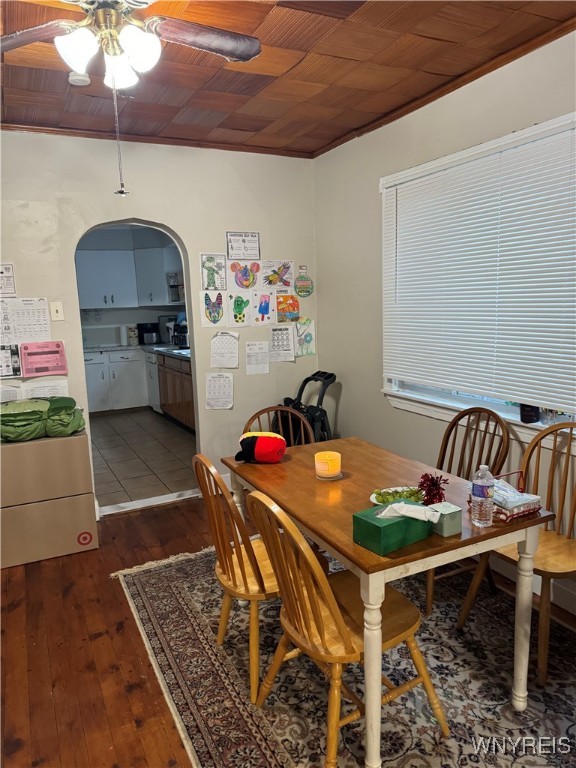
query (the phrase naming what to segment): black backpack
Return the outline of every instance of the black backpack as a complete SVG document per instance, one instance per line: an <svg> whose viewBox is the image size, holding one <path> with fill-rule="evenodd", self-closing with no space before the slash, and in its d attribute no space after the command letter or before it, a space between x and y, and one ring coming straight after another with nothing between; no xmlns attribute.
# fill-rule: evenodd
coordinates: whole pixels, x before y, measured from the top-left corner
<svg viewBox="0 0 576 768"><path fill-rule="evenodd" d="M300 412L305 417L312 427L316 441L323 441L332 439L332 434L327 413L321 406L327 389L336 379L336 374L319 371L304 379L299 388L296 398L285 397L282 404ZM301 437L302 425L296 418L286 413L281 413L282 425L282 434L290 434L288 419L292 420L293 433L295 442L302 442ZM309 382L320 382L321 386L316 405L305 405L302 401L305 388ZM276 416L271 426L274 431L278 431L279 427Z"/></svg>

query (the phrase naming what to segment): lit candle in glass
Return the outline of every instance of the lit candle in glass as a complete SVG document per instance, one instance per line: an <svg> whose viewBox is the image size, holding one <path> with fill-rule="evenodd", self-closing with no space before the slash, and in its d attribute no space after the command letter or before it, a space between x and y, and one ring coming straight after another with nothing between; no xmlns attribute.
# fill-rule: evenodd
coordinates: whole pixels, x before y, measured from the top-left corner
<svg viewBox="0 0 576 768"><path fill-rule="evenodd" d="M315 454L315 469L317 477L323 479L333 479L341 475L341 454L333 451L323 451Z"/></svg>

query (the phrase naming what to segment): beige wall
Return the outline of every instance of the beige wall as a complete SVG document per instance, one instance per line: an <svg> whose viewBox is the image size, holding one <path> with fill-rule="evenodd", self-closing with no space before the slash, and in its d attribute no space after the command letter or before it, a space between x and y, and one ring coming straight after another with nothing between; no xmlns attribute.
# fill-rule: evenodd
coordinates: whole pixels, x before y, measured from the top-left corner
<svg viewBox="0 0 576 768"><path fill-rule="evenodd" d="M396 452L434 465L446 422L435 417L393 408L381 392L382 379L381 286L382 282L381 262L382 224L379 178L574 111L576 107L576 35L572 34L536 51L406 117L319 157L315 162L316 249L319 286L318 298L320 363L323 369L335 371L342 385L337 424L342 435L357 435ZM555 581L553 601L574 612L576 584L566 581ZM534 435L529 429L511 428L518 439L512 446L506 469L517 469L524 445ZM496 565L513 578L515 572Z"/></svg>
<svg viewBox="0 0 576 768"><path fill-rule="evenodd" d="M253 154L129 143L122 144L124 175L129 194L125 199L114 194L119 185L114 142L8 132L2 134L2 259L14 263L18 296L63 300L65 321L52 324L52 338L64 340L68 356L70 392L87 411L87 405L74 257L77 244L86 231L100 224L135 219L160 225L178 241L183 252L189 312L194 324L194 347L197 375L199 448L214 459L235 453L244 422L252 412L295 392L301 379L318 368L317 357L303 358L294 363L271 364L269 375L245 376L245 340L267 340L268 332L260 327L241 330L240 367L234 372L235 402L233 411L205 411L205 374L210 368L209 344L214 330L202 327L199 320L200 252L226 252L226 230L260 231L262 259L293 259L296 265L306 263L314 280L313 162ZM316 316L316 294L304 301L305 313Z"/></svg>
<svg viewBox="0 0 576 768"><path fill-rule="evenodd" d="M294 392L302 378L318 368L337 372L339 383L330 389L326 404L341 435L356 434L397 452L433 464L445 423L434 418L393 409L381 393L382 378L381 291L381 222L380 177L575 110L575 34L565 37L400 120L310 161L247 154L128 143L123 145L124 169L129 196L124 200L113 194L118 187L115 146L112 142L5 132L2 137L3 260L14 262L18 295L63 299L66 321L53 326L53 337L65 340L70 364L70 392L86 407L80 319L74 273L74 253L78 240L91 226L133 219L160 224L180 242L184 256L189 301L193 309L198 397L200 449L215 458L233 452L247 413ZM204 377L209 368L209 341L213 332L198 323L199 251L223 251L226 229L260 230L263 258L284 258L307 264L318 289L306 304L306 312L317 317L318 358L271 366L270 376L245 376L243 344L240 369L235 374L235 410L210 412L204 410ZM241 341L266 338L261 328L243 331ZM521 449L515 446L509 466L517 465Z"/></svg>
<svg viewBox="0 0 576 768"><path fill-rule="evenodd" d="M293 394L302 378L318 368L337 372L339 383L331 388L325 403L339 434L357 434L400 453L433 463L444 424L436 419L393 409L380 391L382 382L381 295L381 201L378 189L380 177L575 110L575 37L574 33L536 51L406 117L311 161L230 152L130 143L123 143L124 174L129 195L123 199L113 193L118 187L114 142L8 132L2 133L2 256L15 264L18 295L64 300L65 322L52 325L53 337L66 341L70 367L70 391L85 407L86 398L74 264L75 245L88 229L104 223L135 219L160 225L181 243L194 324L200 447L213 457L232 453L247 414L287 394ZM260 230L263 258L284 258L307 264L318 289L306 302L306 313L317 316L318 358L302 359L294 364L273 364L269 376L246 377L242 343L240 368L235 374L235 410L210 412L204 409L204 379L209 367L209 342L213 331L199 326L199 251L224 251L226 229ZM243 330L241 340L267 338L264 329Z"/></svg>
<svg viewBox="0 0 576 768"><path fill-rule="evenodd" d="M342 435L356 434L401 454L434 464L445 423L436 419L392 408L382 393L381 273L381 197L379 193L379 179L383 176L426 162L573 111L576 105L576 35L569 35L391 124L319 157L315 162L316 230L317 267L320 285L318 295L320 364L324 369L336 371L343 387L338 422Z"/></svg>

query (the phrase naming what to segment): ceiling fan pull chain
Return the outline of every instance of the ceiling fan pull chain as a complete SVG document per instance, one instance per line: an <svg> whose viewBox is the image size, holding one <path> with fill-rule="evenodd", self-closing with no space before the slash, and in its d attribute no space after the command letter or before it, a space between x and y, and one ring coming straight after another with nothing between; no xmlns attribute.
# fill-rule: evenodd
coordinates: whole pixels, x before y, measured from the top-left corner
<svg viewBox="0 0 576 768"><path fill-rule="evenodd" d="M119 124L119 120L117 98L117 91L114 83L113 90L113 101L116 137L117 153L120 188L114 193L123 196L129 194L125 189L123 177L122 160L120 143Z"/></svg>

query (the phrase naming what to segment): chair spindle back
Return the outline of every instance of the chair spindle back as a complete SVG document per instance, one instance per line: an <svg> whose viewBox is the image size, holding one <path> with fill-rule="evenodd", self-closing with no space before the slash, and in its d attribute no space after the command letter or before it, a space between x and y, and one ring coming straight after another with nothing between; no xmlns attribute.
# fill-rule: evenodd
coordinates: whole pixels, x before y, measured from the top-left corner
<svg viewBox="0 0 576 768"><path fill-rule="evenodd" d="M284 437L288 446L309 444L316 442L313 429L306 417L298 411L288 406L277 405L262 409L256 413L246 422L243 432L255 431L276 432Z"/></svg>
<svg viewBox="0 0 576 768"><path fill-rule="evenodd" d="M526 492L540 495L542 508L555 513L554 529L557 534L562 535L564 531L568 539L575 535L576 499L576 422L563 422L554 424L539 432L526 447L522 459L521 466L524 488Z"/></svg>
<svg viewBox="0 0 576 768"><path fill-rule="evenodd" d="M290 630L303 640L309 654L313 657L321 658L334 652L337 647L346 654L352 654L355 650L347 627L326 576L307 541L287 514L267 496L259 492L252 492L248 497L248 506L250 515L261 535L269 555L276 578L284 610L284 620L288 622Z"/></svg>
<svg viewBox="0 0 576 768"><path fill-rule="evenodd" d="M246 591L250 591L249 577L251 573L255 578L260 592L266 591L264 582L253 549L246 525L230 492L213 464L203 454L196 454L193 458L192 462L208 513L210 528L219 566L226 578L237 587L241 587Z"/></svg>
<svg viewBox="0 0 576 768"><path fill-rule="evenodd" d="M466 479L470 479L481 464L487 464L492 474L498 474L503 467L508 451L510 437L507 424L498 414L486 408L474 407L458 413L447 426L441 444L436 467Z"/></svg>

